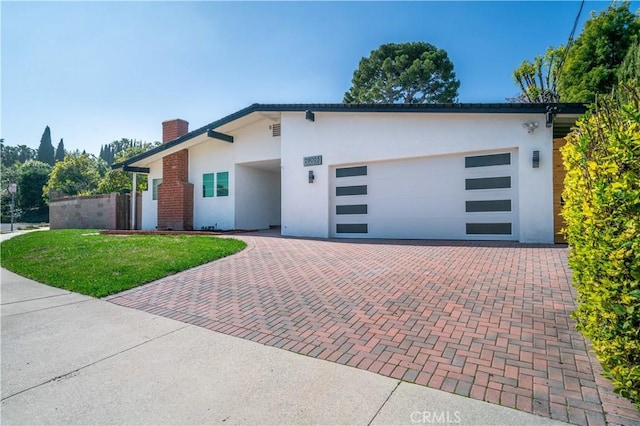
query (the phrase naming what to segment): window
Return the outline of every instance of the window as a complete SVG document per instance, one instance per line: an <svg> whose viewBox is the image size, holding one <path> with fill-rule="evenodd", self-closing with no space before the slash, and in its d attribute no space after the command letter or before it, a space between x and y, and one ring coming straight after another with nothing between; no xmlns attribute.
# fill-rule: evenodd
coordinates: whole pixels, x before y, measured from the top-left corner
<svg viewBox="0 0 640 426"><path fill-rule="evenodd" d="M217 185L216 196L221 197L229 195L229 172L218 172L216 177L217 179Z"/></svg>
<svg viewBox="0 0 640 426"><path fill-rule="evenodd" d="M507 188L511 188L511 176L505 176L503 177L475 178L465 180L465 189L468 190L493 189Z"/></svg>
<svg viewBox="0 0 640 426"><path fill-rule="evenodd" d="M348 186L336 187L336 196L360 195L367 195L367 185L357 185L355 186Z"/></svg>
<svg viewBox="0 0 640 426"><path fill-rule="evenodd" d="M511 200L490 200L470 201L466 201L466 212L508 212L512 211Z"/></svg>
<svg viewBox="0 0 640 426"><path fill-rule="evenodd" d="M158 198L158 185L160 185L162 183L163 179L161 178L159 179L153 179L152 182L152 200L157 200Z"/></svg>
<svg viewBox="0 0 640 426"><path fill-rule="evenodd" d="M368 233L368 224L364 223L366 224L337 224L336 227L336 233Z"/></svg>
<svg viewBox="0 0 640 426"><path fill-rule="evenodd" d="M502 235L512 235L512 223L466 223L466 235L485 235L489 234Z"/></svg>
<svg viewBox="0 0 640 426"><path fill-rule="evenodd" d="M216 173L209 173L203 174L202 185L202 194L203 198L224 197L229 196L229 172L218 172Z"/></svg>
<svg viewBox="0 0 640 426"><path fill-rule="evenodd" d="M361 176L367 176L367 166L355 166L357 167L339 168L336 169L336 177L338 178L342 177Z"/></svg>
<svg viewBox="0 0 640 426"><path fill-rule="evenodd" d="M511 165L511 157L510 153L505 153L501 154L497 154L465 157L465 168L484 167L490 166L507 165Z"/></svg>
<svg viewBox="0 0 640 426"><path fill-rule="evenodd" d="M336 214L339 215L364 214L368 213L368 204L355 204L353 205L336 205Z"/></svg>
<svg viewBox="0 0 640 426"><path fill-rule="evenodd" d="M206 198L209 197L214 197L214 173L210 173L206 174L203 174L203 182L202 186L203 194L202 196Z"/></svg>

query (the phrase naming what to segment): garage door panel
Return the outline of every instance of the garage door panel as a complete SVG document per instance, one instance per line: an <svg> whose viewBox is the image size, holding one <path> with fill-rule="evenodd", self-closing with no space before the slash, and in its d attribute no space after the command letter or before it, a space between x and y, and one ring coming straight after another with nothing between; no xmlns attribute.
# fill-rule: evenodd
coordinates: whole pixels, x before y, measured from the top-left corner
<svg viewBox="0 0 640 426"><path fill-rule="evenodd" d="M464 239L465 235L464 225L459 218L443 217L434 217L427 220L423 217L408 217L402 219L402 222L377 219L372 219L369 223L369 231L372 236L383 238L424 239Z"/></svg>
<svg viewBox="0 0 640 426"><path fill-rule="evenodd" d="M477 200L484 199L501 198L505 198L513 197L515 193L514 188L504 188L500 189L473 190L467 190L465 194L465 200Z"/></svg>
<svg viewBox="0 0 640 426"><path fill-rule="evenodd" d="M369 168L369 178L372 180L389 179L397 179L404 180L409 182L413 179L435 179L461 175L460 174L461 159L443 157L440 162L427 161L424 159L417 159L401 161L396 161L372 164Z"/></svg>
<svg viewBox="0 0 640 426"><path fill-rule="evenodd" d="M334 178L335 185L337 186L360 185L367 184L371 178L367 176L356 176L354 177L346 177Z"/></svg>
<svg viewBox="0 0 640 426"><path fill-rule="evenodd" d="M428 177L412 177L404 180L400 178L381 180L371 180L370 184L369 193L372 198L381 199L390 198L390 199L399 197L409 199L424 197L430 198L432 202L451 194L452 187L458 192L464 190L465 181L459 177L447 175L449 176Z"/></svg>
<svg viewBox="0 0 640 426"><path fill-rule="evenodd" d="M436 197L432 194L412 197L400 196L378 197L373 196L369 197L369 214L375 217L382 217L386 219L391 219L395 217L401 218L414 216L419 217L426 217L449 216L452 212L457 211L462 215L464 206L460 207L460 200L453 197L447 196L440 194ZM433 200L437 197L437 201Z"/></svg>
<svg viewBox="0 0 640 426"><path fill-rule="evenodd" d="M352 165L336 168L332 173L331 212L330 235L340 237L444 239L515 239L518 231L516 189L517 151L434 157Z"/></svg>

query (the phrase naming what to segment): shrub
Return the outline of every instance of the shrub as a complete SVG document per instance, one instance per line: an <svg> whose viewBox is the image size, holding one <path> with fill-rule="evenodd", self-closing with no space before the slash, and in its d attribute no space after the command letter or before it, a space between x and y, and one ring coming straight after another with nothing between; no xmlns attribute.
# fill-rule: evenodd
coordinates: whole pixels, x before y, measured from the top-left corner
<svg viewBox="0 0 640 426"><path fill-rule="evenodd" d="M617 393L631 400L640 409L640 112L640 92L636 87L620 86L618 96L602 99L578 122L562 152L567 175L565 180L563 216L566 220L566 236L570 246L569 265L573 272L573 284L578 292L578 306L573 314L579 331L590 339L607 377L611 380Z"/></svg>

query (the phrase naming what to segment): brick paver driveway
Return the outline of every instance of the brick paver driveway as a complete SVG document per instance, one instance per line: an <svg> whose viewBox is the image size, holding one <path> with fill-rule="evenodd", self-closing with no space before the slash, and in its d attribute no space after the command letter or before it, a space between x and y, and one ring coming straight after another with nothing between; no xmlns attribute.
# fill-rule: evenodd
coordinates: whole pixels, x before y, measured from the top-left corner
<svg viewBox="0 0 640 426"><path fill-rule="evenodd" d="M410 241L339 241L290 239L257 234L238 237L247 242L249 248L238 254L108 298L113 302L287 350L478 399L577 424L639 424L640 414L630 403L615 396L607 382L599 377L600 370L569 316L575 305L566 260L567 249L560 246L529 246L513 243L481 243Z"/></svg>

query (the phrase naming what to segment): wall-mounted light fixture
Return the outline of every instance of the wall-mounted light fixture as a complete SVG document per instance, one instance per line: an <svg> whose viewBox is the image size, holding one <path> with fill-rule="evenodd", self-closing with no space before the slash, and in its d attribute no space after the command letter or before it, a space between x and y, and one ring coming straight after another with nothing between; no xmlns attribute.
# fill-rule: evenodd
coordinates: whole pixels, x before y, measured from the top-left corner
<svg viewBox="0 0 640 426"><path fill-rule="evenodd" d="M522 126L527 130L529 134L533 134L536 128L537 129L539 126L539 122L535 121L530 121L532 122L524 122Z"/></svg>
<svg viewBox="0 0 640 426"><path fill-rule="evenodd" d="M306 110L305 113L305 119L311 122L314 122L315 120L315 115L312 111L308 110Z"/></svg>
<svg viewBox="0 0 640 426"><path fill-rule="evenodd" d="M308 175L308 181L309 183L313 183L315 178L313 170L309 170Z"/></svg>
<svg viewBox="0 0 640 426"><path fill-rule="evenodd" d="M532 167L535 168L539 168L540 162L540 153L538 150L534 150L533 152L532 159Z"/></svg>

